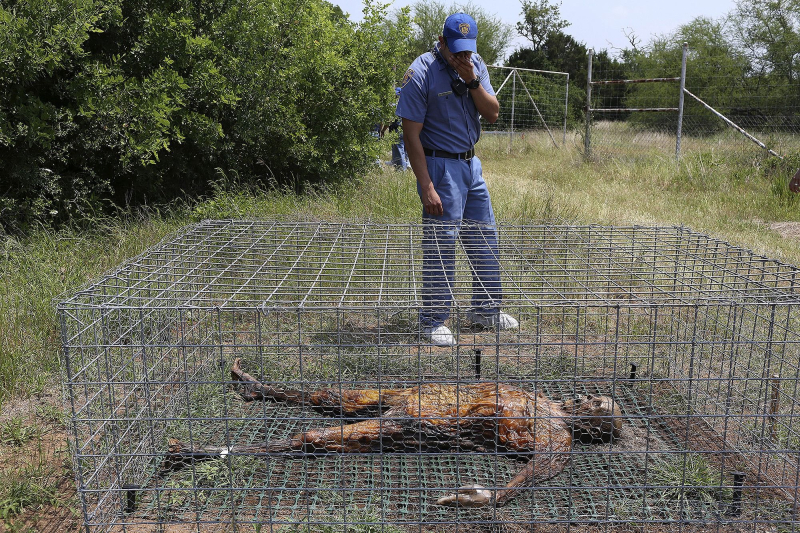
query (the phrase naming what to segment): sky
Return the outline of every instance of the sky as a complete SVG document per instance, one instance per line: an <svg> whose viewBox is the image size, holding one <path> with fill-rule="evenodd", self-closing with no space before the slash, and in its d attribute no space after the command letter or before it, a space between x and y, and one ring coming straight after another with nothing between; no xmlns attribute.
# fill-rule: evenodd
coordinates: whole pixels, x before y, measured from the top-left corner
<svg viewBox="0 0 800 533"><path fill-rule="evenodd" d="M566 0L562 0L560 8L561 17L572 24L563 31L589 47L597 50L606 49L614 55L614 51L630 45L624 33L632 30L641 45L647 44L653 36L668 34L699 16L718 19L735 9L735 0ZM483 6L486 11L494 14L513 27L520 18L521 0L493 0L489 2L473 0L477 4ZM352 21L362 20L362 0L329 0L350 15ZM403 7L411 4L415 0L395 0L390 9ZM518 36L508 53L528 42ZM450 5L450 0L444 0L445 4Z"/></svg>

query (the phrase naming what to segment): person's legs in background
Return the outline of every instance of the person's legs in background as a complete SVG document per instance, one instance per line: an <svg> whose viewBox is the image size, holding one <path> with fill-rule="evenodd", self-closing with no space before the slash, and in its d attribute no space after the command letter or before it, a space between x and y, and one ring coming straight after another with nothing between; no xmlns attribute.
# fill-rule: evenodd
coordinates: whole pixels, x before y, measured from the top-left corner
<svg viewBox="0 0 800 533"><path fill-rule="evenodd" d="M403 171L407 170L409 166L409 161L406 152L403 137L402 131L399 131L398 149L401 161L401 166Z"/></svg>
<svg viewBox="0 0 800 533"><path fill-rule="evenodd" d="M408 161L403 140L402 132L400 131L398 143L392 144L392 158L391 163L395 168L397 170L401 170L405 171L408 167Z"/></svg>

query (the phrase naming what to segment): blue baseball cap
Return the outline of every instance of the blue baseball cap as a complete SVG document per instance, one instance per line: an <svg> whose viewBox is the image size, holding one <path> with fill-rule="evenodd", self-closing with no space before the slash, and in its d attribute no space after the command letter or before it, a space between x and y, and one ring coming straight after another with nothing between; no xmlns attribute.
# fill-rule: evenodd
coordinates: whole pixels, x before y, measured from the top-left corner
<svg viewBox="0 0 800 533"><path fill-rule="evenodd" d="M452 53L456 53L464 51L470 51L477 54L477 46L476 41L478 33L477 24L472 17L464 13L458 13L448 16L444 24L442 34L446 41L447 46Z"/></svg>

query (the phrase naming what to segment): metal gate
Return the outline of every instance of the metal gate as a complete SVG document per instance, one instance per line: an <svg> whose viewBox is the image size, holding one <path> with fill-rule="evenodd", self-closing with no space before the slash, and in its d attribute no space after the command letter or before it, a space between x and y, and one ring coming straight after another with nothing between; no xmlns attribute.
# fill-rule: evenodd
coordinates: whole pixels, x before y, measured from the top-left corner
<svg viewBox="0 0 800 533"><path fill-rule="evenodd" d="M489 69L500 105L500 116L495 124L483 124L483 133L507 135L509 147L513 146L515 140L523 140L530 136L543 136L556 147L563 146L566 141L566 134L568 110L569 73L497 66L490 66Z"/></svg>

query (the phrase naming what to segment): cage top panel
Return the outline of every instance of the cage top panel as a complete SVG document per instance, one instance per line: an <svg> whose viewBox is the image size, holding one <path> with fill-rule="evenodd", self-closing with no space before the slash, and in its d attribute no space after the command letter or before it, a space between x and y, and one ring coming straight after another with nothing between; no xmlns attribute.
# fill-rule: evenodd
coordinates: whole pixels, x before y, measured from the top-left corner
<svg viewBox="0 0 800 533"><path fill-rule="evenodd" d="M226 220L201 222L184 229L62 302L61 308L84 307L322 309L397 309L421 306L423 269L422 246L426 226L418 224L343 223ZM489 229L463 221L454 231L463 237L467 231L486 238L497 235L504 306L683 305L741 302L792 304L798 302L798 269L681 227L622 227L547 225L504 225ZM473 290L473 269L468 258L471 245L464 238L455 246L453 292L455 306L469 308Z"/></svg>

